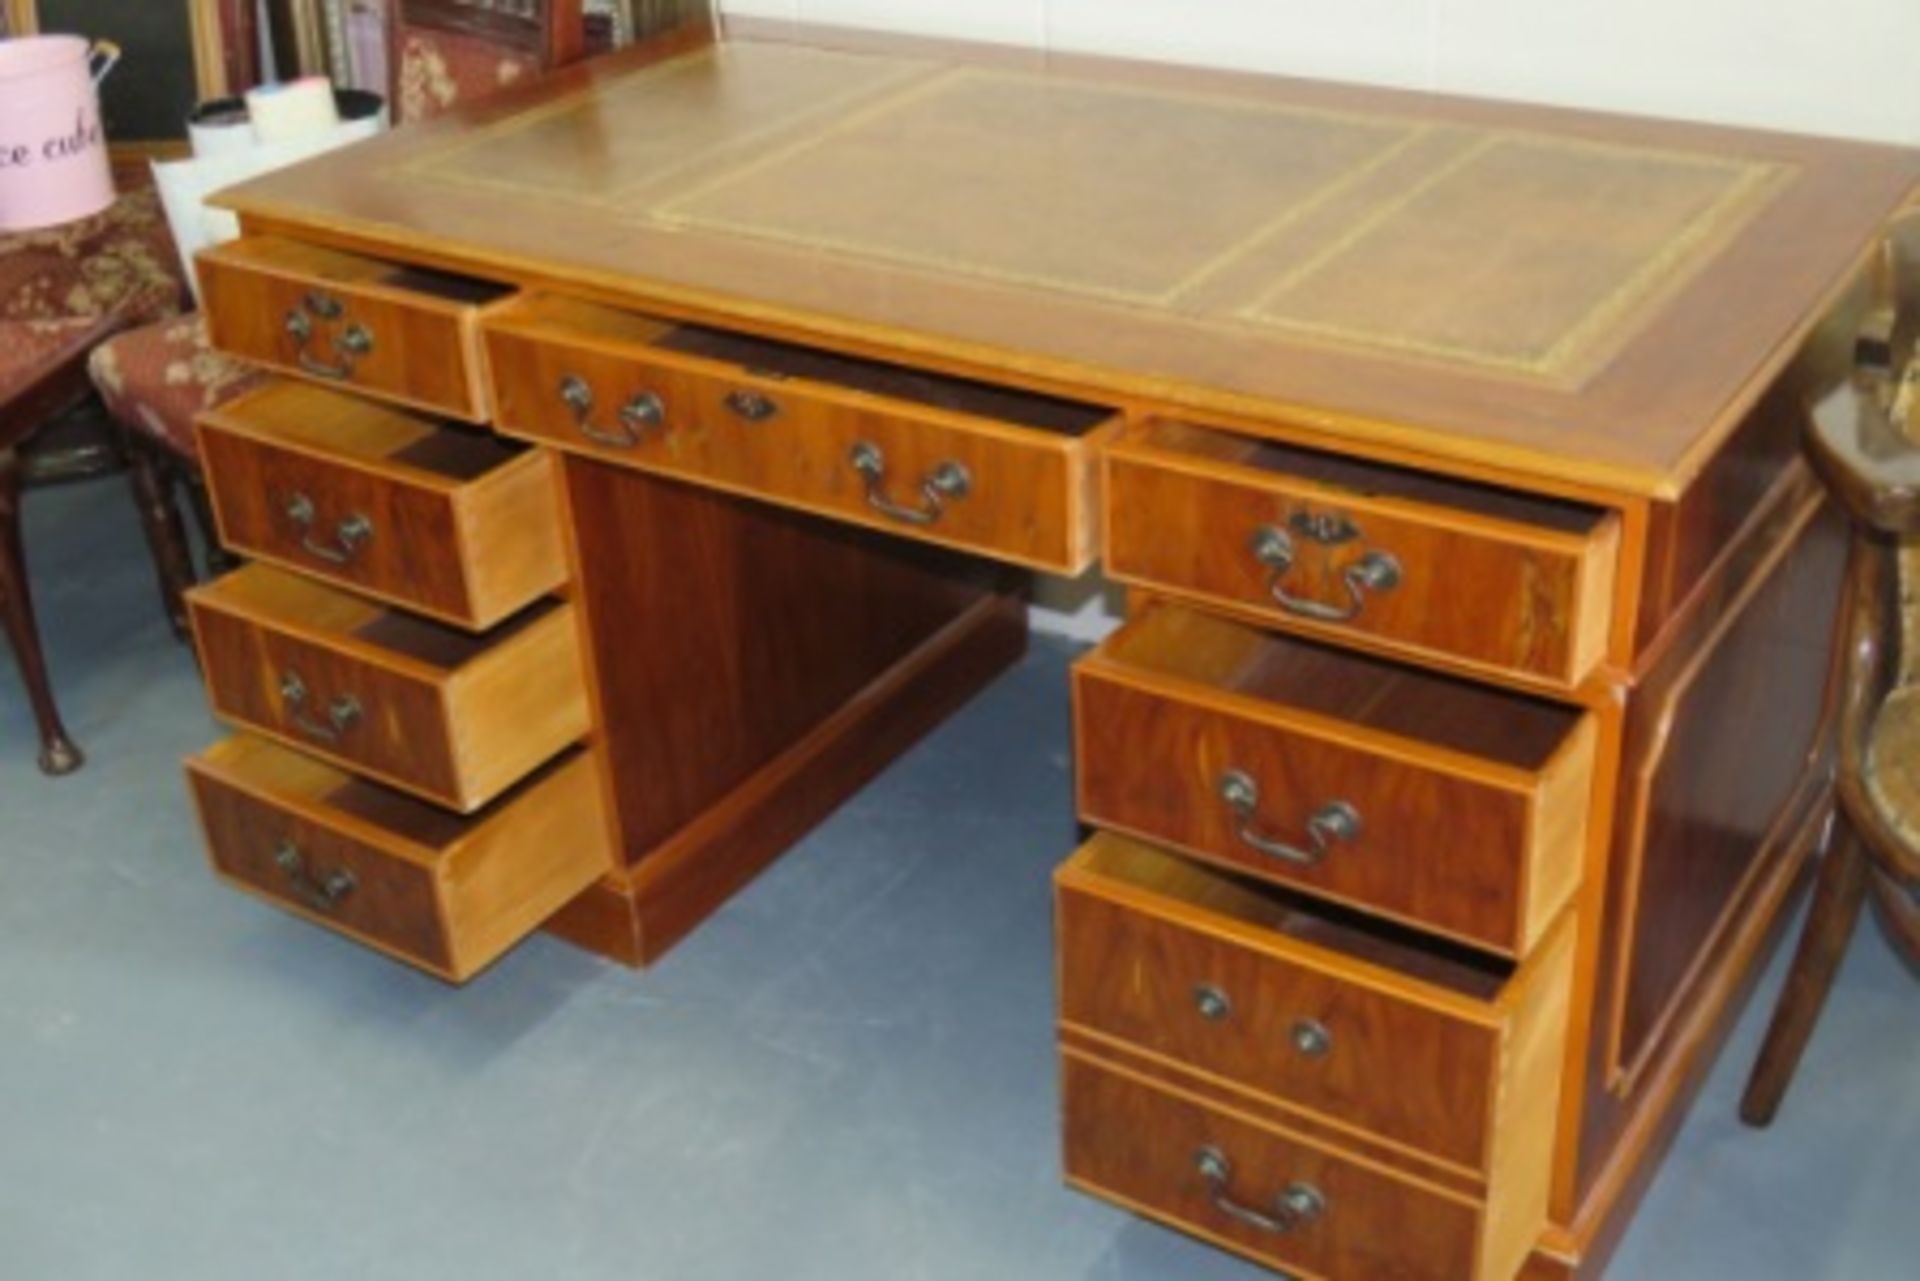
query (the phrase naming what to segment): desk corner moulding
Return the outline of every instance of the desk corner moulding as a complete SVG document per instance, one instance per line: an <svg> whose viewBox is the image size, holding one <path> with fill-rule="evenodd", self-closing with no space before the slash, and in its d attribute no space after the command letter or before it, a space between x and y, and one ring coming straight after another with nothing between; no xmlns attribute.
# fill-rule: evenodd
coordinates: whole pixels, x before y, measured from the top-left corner
<svg viewBox="0 0 1920 1281"><path fill-rule="evenodd" d="M1845 531L1799 451L1805 423L1846 399L1855 336L1889 287L1867 270L1886 220L1920 181L1920 158L1891 148L1234 74L742 22L659 38L226 193L244 234L198 262L212 343L277 375L200 418L201 449L221 541L248 563L189 599L212 705L235 733L188 764L215 872L235 887L457 983L539 928L634 965L651 962L1024 650L1026 577L1103 569L1131 589L1129 618L1073 669L1076 805L1092 835L1055 874L1065 1177L1076 1187L1287 1273L1316 1277L1559 1281L1599 1277L1755 973L1831 810L1829 699Z"/></svg>

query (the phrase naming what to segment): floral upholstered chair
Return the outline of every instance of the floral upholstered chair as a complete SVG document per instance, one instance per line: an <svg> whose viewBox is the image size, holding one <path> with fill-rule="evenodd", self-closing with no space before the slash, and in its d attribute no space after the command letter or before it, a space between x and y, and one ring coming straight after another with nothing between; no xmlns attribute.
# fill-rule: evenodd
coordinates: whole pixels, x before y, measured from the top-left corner
<svg viewBox="0 0 1920 1281"><path fill-rule="evenodd" d="M125 194L101 214L43 230L0 234L0 616L21 669L40 734L40 768L53 775L76 769L83 759L65 731L54 703L32 609L21 548L19 447L42 426L83 399L87 391L85 367L88 350L116 331L177 315L184 301L184 282L156 193L147 188Z"/></svg>
<svg viewBox="0 0 1920 1281"><path fill-rule="evenodd" d="M188 630L182 594L194 579L183 522L173 497L182 490L192 497L206 531L194 418L254 385L262 376L210 349L203 321L194 315L128 332L95 350L90 372L109 410L126 431L134 491L153 556L167 615L180 637ZM581 56L589 47L581 0L547 0L531 15L454 0L391 0L387 11L396 122L419 121Z"/></svg>

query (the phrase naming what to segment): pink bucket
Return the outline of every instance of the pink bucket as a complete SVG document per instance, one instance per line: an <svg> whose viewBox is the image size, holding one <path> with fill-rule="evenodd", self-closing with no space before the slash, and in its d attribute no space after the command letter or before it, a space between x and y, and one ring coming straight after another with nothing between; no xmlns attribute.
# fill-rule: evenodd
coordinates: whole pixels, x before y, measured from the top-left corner
<svg viewBox="0 0 1920 1281"><path fill-rule="evenodd" d="M121 55L118 47L106 41L91 44L80 36L54 35L0 40L0 230L28 230L82 218L108 207L115 195L96 88Z"/></svg>

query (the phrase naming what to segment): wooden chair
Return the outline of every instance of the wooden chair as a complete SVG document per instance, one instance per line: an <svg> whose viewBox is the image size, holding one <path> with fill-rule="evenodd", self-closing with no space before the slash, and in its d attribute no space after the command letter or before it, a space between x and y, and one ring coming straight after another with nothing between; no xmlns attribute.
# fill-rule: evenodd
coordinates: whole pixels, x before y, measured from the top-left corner
<svg viewBox="0 0 1920 1281"><path fill-rule="evenodd" d="M1904 220L1890 239L1880 271L1879 300L1860 342L1854 416L1818 420L1809 434L1810 456L1853 522L1846 592L1845 673L1839 719L1836 827L1819 874L1804 934L1740 1107L1742 1120L1759 1127L1771 1123L1809 1040L1864 903L1871 900L1891 940L1914 965L1920 961L1920 696L1920 350L1920 212Z"/></svg>
<svg viewBox="0 0 1920 1281"><path fill-rule="evenodd" d="M19 504L21 484L20 448L41 428L79 403L89 393L85 372L88 350L115 331L177 313L184 300L184 283L156 194L146 190L128 193L99 215L44 230L0 235L0 617L23 675L41 738L39 765L48 774L68 773L82 764L82 756L65 731L52 695L33 611L23 556Z"/></svg>
<svg viewBox="0 0 1920 1281"><path fill-rule="evenodd" d="M193 423L196 417L257 383L260 374L211 350L201 318L192 316L127 332L94 350L89 371L109 411L125 430L133 493L153 559L165 611L178 636L188 634L183 594L196 579L178 496L185 494L206 538L212 572L225 568L208 519ZM468 0L389 0L388 19L393 112L397 123L424 119L571 60L589 50L581 0L544 0L532 14Z"/></svg>

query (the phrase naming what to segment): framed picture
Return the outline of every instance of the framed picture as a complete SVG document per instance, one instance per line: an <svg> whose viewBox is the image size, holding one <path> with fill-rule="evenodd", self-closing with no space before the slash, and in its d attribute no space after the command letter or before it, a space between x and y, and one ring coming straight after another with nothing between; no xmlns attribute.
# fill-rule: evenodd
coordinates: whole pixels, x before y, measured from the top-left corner
<svg viewBox="0 0 1920 1281"><path fill-rule="evenodd" d="M198 102L225 94L240 70L228 56L227 22L249 8L252 0L148 0L139 4L120 0L4 0L11 33L70 32L117 43L123 51L122 62L101 86L102 112L117 158L170 154L184 145L186 116Z"/></svg>

